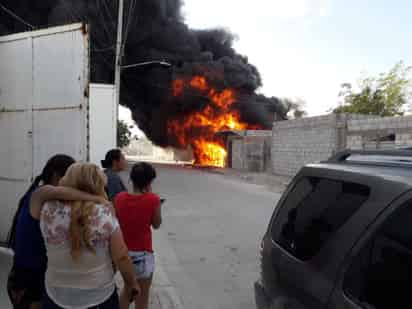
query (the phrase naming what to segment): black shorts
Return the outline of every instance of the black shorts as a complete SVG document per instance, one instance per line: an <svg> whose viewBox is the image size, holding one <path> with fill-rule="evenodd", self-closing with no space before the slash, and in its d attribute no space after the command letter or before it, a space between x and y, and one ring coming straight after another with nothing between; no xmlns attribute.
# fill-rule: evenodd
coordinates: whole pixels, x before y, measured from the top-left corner
<svg viewBox="0 0 412 309"><path fill-rule="evenodd" d="M15 309L24 309L29 308L31 304L37 302L41 302L42 298L45 293L45 276L44 272L20 267L13 266L8 276L7 289L9 297Z"/></svg>

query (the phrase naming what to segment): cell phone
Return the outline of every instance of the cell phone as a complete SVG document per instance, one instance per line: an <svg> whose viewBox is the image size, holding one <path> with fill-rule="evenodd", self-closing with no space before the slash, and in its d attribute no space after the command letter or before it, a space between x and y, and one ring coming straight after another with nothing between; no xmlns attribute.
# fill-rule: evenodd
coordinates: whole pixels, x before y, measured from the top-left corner
<svg viewBox="0 0 412 309"><path fill-rule="evenodd" d="M161 198L160 201L161 205L162 204L167 200L165 198Z"/></svg>

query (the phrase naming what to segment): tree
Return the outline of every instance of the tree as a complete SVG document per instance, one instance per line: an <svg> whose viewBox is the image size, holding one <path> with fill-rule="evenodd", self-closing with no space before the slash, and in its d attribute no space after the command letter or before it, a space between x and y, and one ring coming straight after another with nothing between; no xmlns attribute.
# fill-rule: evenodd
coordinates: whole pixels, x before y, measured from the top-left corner
<svg viewBox="0 0 412 309"><path fill-rule="evenodd" d="M289 118L296 119L306 117L307 113L304 109L305 105L306 107L306 102L302 99L300 98L292 99L287 98L282 100L284 105L285 105L286 110L286 114Z"/></svg>
<svg viewBox="0 0 412 309"><path fill-rule="evenodd" d="M405 66L403 62L399 62L387 73L382 73L377 77L369 77L362 79L359 83L359 91L355 91L350 83L344 83L341 87L342 89L338 96L342 98L342 103L338 108L334 109L334 113L352 113L385 116L390 116L403 115L405 111L410 103L411 95L411 81L409 78L409 74L412 69L412 66Z"/></svg>
<svg viewBox="0 0 412 309"><path fill-rule="evenodd" d="M132 134L130 130L131 127L127 125L127 123L126 122L122 120L118 120L117 125L117 146L121 148L126 147L130 144Z"/></svg>

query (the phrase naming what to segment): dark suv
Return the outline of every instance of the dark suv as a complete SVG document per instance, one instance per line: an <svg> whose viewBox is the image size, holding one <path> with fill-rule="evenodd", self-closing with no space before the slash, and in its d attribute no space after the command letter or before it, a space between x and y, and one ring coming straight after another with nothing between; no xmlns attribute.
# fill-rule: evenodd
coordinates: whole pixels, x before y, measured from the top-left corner
<svg viewBox="0 0 412 309"><path fill-rule="evenodd" d="M255 296L258 309L304 309L334 308L351 309L370 308L381 309L412 308L412 150L407 150L392 151L346 151L338 154L324 163L309 165L303 168L293 180L279 201L261 245L261 278L255 285Z"/></svg>

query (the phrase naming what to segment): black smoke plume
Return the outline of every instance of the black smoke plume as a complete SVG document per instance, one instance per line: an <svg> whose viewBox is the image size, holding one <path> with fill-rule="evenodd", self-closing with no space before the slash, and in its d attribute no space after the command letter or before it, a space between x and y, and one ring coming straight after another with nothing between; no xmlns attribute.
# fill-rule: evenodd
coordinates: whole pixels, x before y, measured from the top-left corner
<svg viewBox="0 0 412 309"><path fill-rule="evenodd" d="M238 101L235 106L240 112L242 120L249 123L258 124L265 128L270 128L275 114L279 117L285 118L285 110L279 99L256 94L256 90L262 85L261 77L256 67L249 63L246 57L238 54L233 47L234 36L226 30L219 29L205 30L194 30L185 24L181 11L182 0L125 0L125 43L123 65L152 60L166 60L174 65L171 69L155 66L123 70L122 77L121 103L131 109L134 120L152 141L161 146L175 146L174 139L167 136L167 119L175 119L202 108L209 102L193 91L179 99L172 96L171 83L175 78L188 78L195 75L203 75L216 89L233 88L238 95ZM14 12L30 24L40 28L82 21L90 24L91 38L91 78L93 82L113 83L114 77L115 49L118 1L105 0L0 0L3 5ZM27 26L0 9L0 35L28 30Z"/></svg>

